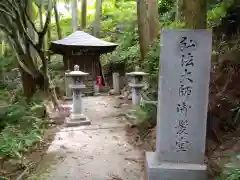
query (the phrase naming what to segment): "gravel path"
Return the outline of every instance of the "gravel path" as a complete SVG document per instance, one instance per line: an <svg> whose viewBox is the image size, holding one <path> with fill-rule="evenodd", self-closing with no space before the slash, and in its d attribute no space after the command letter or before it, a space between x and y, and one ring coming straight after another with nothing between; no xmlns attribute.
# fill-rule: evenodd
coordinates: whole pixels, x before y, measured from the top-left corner
<svg viewBox="0 0 240 180"><path fill-rule="evenodd" d="M142 166L143 162L142 153L127 142L127 138L124 127L126 122L119 114L125 109L113 107L116 105L116 101L115 97L103 96L97 97L84 97L85 113L93 123L89 126L85 126L70 128L62 128L57 134L42 162L40 163L34 176L36 176L41 180L143 180L143 168Z"/></svg>

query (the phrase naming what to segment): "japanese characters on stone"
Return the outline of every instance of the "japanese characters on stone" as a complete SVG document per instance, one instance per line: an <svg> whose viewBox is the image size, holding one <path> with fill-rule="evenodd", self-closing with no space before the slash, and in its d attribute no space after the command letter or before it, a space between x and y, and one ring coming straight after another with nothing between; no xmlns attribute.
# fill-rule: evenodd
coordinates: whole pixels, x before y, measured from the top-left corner
<svg viewBox="0 0 240 180"><path fill-rule="evenodd" d="M181 37L179 44L180 50L180 60L181 72L179 80L180 85L178 91L179 102L176 107L176 110L178 114L177 118L178 117L175 128L176 130L176 144L175 149L176 147L176 152L187 152L191 144L188 137L188 127L189 125L188 112L191 108L191 104L190 103L189 98L191 98L192 92L192 85L194 82L194 78L193 80L192 75L194 72L194 53L197 49L196 48L197 46L194 40L193 40L188 37L184 36L185 37Z"/></svg>

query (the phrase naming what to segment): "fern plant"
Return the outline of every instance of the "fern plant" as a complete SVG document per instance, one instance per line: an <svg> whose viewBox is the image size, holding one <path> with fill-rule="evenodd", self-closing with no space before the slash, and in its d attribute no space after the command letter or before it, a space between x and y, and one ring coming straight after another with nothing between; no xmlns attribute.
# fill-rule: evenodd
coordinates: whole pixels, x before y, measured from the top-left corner
<svg viewBox="0 0 240 180"><path fill-rule="evenodd" d="M226 168L222 175L218 178L216 179L219 180L239 180L240 178L240 155L237 155L232 161L232 162L226 165L225 168Z"/></svg>

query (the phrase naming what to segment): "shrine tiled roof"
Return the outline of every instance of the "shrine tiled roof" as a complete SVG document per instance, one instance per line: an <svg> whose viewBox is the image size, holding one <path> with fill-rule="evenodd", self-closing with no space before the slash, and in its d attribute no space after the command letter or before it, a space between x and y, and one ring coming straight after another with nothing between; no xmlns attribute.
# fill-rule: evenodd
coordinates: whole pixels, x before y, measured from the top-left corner
<svg viewBox="0 0 240 180"><path fill-rule="evenodd" d="M118 45L114 43L104 41L104 40L97 38L85 32L81 31L76 31L70 35L60 40L53 41L50 48L56 52L62 48L67 48L68 50L73 49L71 50L82 49L90 49L97 50L101 49L101 53L109 52L114 50Z"/></svg>

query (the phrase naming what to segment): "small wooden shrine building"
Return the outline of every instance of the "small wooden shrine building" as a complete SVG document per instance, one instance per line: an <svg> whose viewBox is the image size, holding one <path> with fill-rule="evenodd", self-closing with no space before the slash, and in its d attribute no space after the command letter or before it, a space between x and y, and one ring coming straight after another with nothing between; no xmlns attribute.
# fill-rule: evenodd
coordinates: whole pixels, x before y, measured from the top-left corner
<svg viewBox="0 0 240 180"><path fill-rule="evenodd" d="M64 69L67 70L73 70L74 65L79 65L80 72L81 71L89 73L88 79L87 80L92 82L96 81L97 77L98 76L102 76L103 84L104 86L104 79L100 61L100 55L105 53L112 52L117 46L117 44L112 43L104 41L93 36L85 32L81 31L76 31L70 35L60 40L54 41L51 43L50 50L54 53L63 55Z"/></svg>

